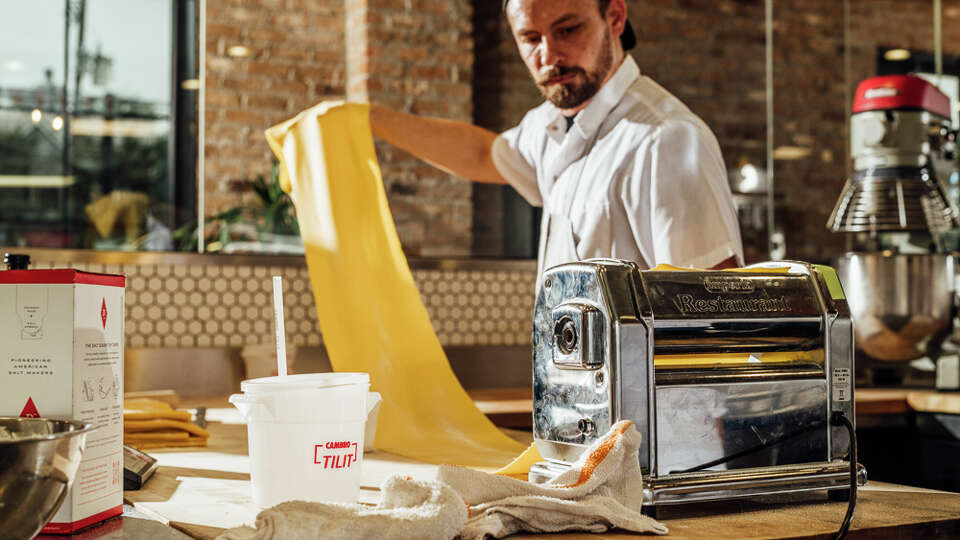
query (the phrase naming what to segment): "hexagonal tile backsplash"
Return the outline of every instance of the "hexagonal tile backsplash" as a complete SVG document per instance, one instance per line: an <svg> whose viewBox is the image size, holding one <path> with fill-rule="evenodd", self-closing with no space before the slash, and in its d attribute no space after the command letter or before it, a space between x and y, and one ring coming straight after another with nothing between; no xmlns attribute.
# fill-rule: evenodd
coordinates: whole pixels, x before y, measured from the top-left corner
<svg viewBox="0 0 960 540"><path fill-rule="evenodd" d="M272 266L73 263L68 266L81 270L126 275L126 346L131 347L234 347L273 341L272 275L283 276L285 321L288 343L299 345L319 345L323 341L318 327L313 294L306 266ZM443 345L528 345L531 340L535 271L461 270L414 269L412 273L436 333ZM66 265L38 262L33 268L62 267Z"/></svg>

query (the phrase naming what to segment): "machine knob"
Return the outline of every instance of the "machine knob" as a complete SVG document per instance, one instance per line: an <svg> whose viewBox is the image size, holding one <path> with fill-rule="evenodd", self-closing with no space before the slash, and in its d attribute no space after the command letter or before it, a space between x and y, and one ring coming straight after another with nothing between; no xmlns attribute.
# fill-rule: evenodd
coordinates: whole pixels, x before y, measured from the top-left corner
<svg viewBox="0 0 960 540"><path fill-rule="evenodd" d="M578 333L576 325L570 317L563 317L557 323L555 327L555 339L558 347L563 354L568 355L572 354L576 349L578 341Z"/></svg>
<svg viewBox="0 0 960 540"><path fill-rule="evenodd" d="M861 121L860 126L862 140L864 145L873 146L879 145L887 133L887 124L882 118L869 118Z"/></svg>

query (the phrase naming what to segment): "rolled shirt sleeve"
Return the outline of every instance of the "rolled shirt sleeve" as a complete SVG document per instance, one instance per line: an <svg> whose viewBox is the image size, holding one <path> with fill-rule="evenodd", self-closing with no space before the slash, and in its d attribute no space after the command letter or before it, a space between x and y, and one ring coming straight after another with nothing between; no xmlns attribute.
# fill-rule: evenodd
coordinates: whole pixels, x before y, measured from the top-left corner
<svg viewBox="0 0 960 540"><path fill-rule="evenodd" d="M502 177L530 204L538 207L543 205L542 197L538 185L538 179L534 160L528 158L524 155L523 140L523 134L529 119L525 117L521 124L502 133L495 138L491 148L491 155L494 165Z"/></svg>

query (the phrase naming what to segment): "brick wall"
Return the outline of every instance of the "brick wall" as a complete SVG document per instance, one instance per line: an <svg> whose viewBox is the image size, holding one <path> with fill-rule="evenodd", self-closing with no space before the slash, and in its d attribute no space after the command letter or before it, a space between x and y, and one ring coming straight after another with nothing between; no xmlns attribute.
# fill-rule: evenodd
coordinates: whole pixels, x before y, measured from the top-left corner
<svg viewBox="0 0 960 540"><path fill-rule="evenodd" d="M237 0L207 0L206 149L206 215L251 200L251 195L238 189L237 181L268 172L272 157L263 137L263 129L325 99L371 100L414 113L467 120L472 118L471 87L473 58L471 6L468 0L352 0L321 2L310 0L265 0L249 3ZM377 150L396 226L406 253L414 255L469 255L472 214L470 183L439 171L387 145L378 143ZM232 45L245 45L252 51L249 57L231 57L228 52Z"/></svg>
<svg viewBox="0 0 960 540"><path fill-rule="evenodd" d="M268 173L272 157L263 135L265 129L324 99L342 98L345 93L343 3L338 1L321 2L312 0L259 0L255 2L236 0L207 0L206 22L205 213L209 215L252 198L251 194L237 191L235 182ZM228 49L236 44L250 48L250 56L230 57Z"/></svg>
<svg viewBox="0 0 960 540"><path fill-rule="evenodd" d="M266 172L271 158L261 130L321 100L331 98L370 99L416 113L473 121L497 132L512 126L541 99L520 60L498 2L479 0L351 0L323 2L304 0L265 0L255 3L232 0L207 0L207 213L238 203L243 195L229 191L231 181ZM845 180L848 105L844 104L843 3L835 0L799 0L775 3L775 145L809 147L806 158L776 161L777 221L786 234L788 258L822 261L844 249L844 237L827 232L824 224ZM729 168L744 162L766 165L764 5L763 0L627 0L639 42L633 53L642 71L674 93L704 119L716 133ZM476 185L440 172L389 146L377 145L395 221L406 252L421 255L462 255L475 254L500 255L504 244L503 215L505 189ZM875 73L877 47L899 46L933 52L932 3L928 0L875 0L850 3L852 61L849 92L861 80ZM960 7L947 2L944 8L944 53L960 55ZM766 258L766 230L743 227L749 261ZM248 58L230 58L226 49L242 42L254 51Z"/></svg>
<svg viewBox="0 0 960 540"><path fill-rule="evenodd" d="M468 121L472 119L471 85L473 64L472 9L469 0L347 0L348 80L348 97L353 100L367 100L411 113ZM427 256L468 256L470 252L470 232L472 217L471 182L440 171L387 144L378 142L377 151L392 212L400 239L406 254Z"/></svg>
<svg viewBox="0 0 960 540"><path fill-rule="evenodd" d="M796 7L775 7L774 112L775 147L788 146L810 147L811 155L802 159L776 161L775 168L776 191L785 201L782 207L777 209L777 220L785 233L788 258L826 262L832 256L840 254L844 249L844 236L830 232L825 225L845 181L847 134L845 125L849 109L844 103L843 33L843 4L828 0L798 0Z"/></svg>
<svg viewBox="0 0 960 540"><path fill-rule="evenodd" d="M777 160L776 165L777 191L785 200L784 208L777 210L786 235L788 257L811 260L826 260L847 250L847 236L830 232L824 226L842 189L847 175L847 122L850 106L844 102L845 95L843 56L843 3L826 0L799 0L788 7L775 8L775 91L776 145L803 145L812 149L809 158L796 160ZM850 36L851 69L847 78L851 97L859 81L877 74L878 48L900 47L930 53L934 51L933 2L926 0L872 0L868 2L850 1ZM959 5L955 2L944 2L943 49L945 55L960 55Z"/></svg>

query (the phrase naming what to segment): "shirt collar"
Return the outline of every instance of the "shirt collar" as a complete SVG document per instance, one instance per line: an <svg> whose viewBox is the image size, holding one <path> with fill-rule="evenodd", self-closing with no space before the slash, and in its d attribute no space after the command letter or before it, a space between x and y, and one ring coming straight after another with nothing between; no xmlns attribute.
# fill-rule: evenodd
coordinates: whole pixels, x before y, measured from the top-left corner
<svg viewBox="0 0 960 540"><path fill-rule="evenodd" d="M635 61L630 54L626 54L622 63L615 73L601 88L586 107L577 114L572 130L579 129L582 137L587 138L591 137L612 109L619 103L630 86L640 76L640 71ZM547 134L560 144L566 133L565 120L560 109L552 105L551 120L547 125Z"/></svg>

